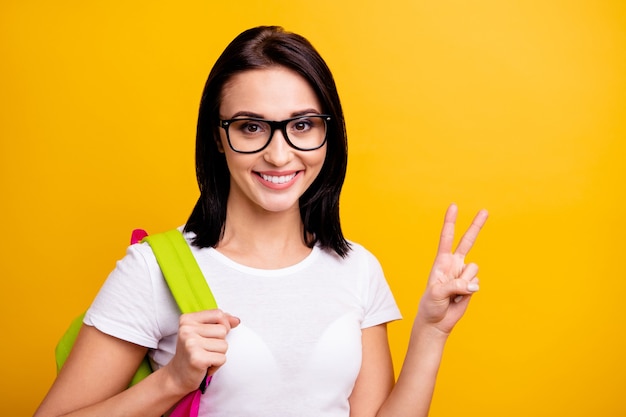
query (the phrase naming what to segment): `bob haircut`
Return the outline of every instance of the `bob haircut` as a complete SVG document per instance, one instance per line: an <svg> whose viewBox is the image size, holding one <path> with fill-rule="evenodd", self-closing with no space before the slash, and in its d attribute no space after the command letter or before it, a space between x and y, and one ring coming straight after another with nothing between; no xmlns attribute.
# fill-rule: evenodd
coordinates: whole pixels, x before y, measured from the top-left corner
<svg viewBox="0 0 626 417"><path fill-rule="evenodd" d="M350 249L350 245L344 237L340 226L339 209L339 199L347 168L347 138L342 108L332 73L323 59L310 43L302 36L288 32L277 26L261 26L244 31L229 44L215 63L207 79L202 96L199 111L196 141L196 172L200 195L184 229L195 233L194 245L201 247L215 247L223 236L226 217L227 200L230 187L230 175L224 154L219 152L217 144L220 140L219 131L219 111L224 87L234 75L251 70L280 66L294 71L304 78L315 92L322 106L322 111L331 116L327 130L327 150L325 160L319 175L301 197L299 203L301 216L304 226L304 241L310 248L317 244L324 248L334 250L340 257L345 257Z"/></svg>

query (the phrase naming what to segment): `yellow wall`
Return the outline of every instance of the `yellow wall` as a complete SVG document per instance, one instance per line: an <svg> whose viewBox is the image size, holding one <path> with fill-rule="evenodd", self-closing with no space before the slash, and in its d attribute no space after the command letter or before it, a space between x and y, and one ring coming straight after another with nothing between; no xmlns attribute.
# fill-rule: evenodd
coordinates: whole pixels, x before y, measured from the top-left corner
<svg viewBox="0 0 626 417"><path fill-rule="evenodd" d="M490 208L491 218L471 258L481 264L482 289L449 342L432 409L432 416L626 416L623 394L626 383L625 247L626 7L622 1L555 0L551 1L336 1L251 0L214 2L110 1L106 2L5 0L0 7L0 190L2 283L0 292L1 346L0 415L30 415L54 379L53 345L73 316L85 309L116 260L123 255L131 228L165 231L184 222L196 198L193 151L196 110L204 80L219 52L240 30L260 24L279 24L308 37L326 58L336 76L345 107L350 140L349 172L342 202L343 223L348 236L366 245L380 258L406 320L390 326L394 360L400 366L415 309L434 253L443 212L450 201L459 203L463 227L480 207Z"/></svg>

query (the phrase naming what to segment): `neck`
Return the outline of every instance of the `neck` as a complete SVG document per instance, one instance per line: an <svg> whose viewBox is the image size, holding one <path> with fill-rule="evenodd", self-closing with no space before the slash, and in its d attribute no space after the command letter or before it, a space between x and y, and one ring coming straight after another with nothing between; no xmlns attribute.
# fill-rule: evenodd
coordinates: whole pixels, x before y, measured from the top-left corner
<svg viewBox="0 0 626 417"><path fill-rule="evenodd" d="M264 269L276 269L296 264L307 256L311 250L306 244L303 237L304 226L301 219L298 205L289 210L280 212L270 212L259 208L241 204L233 204L229 202L223 237L216 247L217 250L237 262L252 267Z"/></svg>

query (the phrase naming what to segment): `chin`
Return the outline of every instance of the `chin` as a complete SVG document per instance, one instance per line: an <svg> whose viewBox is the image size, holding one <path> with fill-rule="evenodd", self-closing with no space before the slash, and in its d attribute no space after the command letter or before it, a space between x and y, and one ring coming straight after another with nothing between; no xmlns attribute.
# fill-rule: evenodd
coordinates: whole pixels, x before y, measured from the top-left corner
<svg viewBox="0 0 626 417"><path fill-rule="evenodd" d="M296 202L291 201L287 202L271 202L267 201L258 205L263 210L267 212L276 213L288 212L294 210L299 212L299 200L294 201Z"/></svg>

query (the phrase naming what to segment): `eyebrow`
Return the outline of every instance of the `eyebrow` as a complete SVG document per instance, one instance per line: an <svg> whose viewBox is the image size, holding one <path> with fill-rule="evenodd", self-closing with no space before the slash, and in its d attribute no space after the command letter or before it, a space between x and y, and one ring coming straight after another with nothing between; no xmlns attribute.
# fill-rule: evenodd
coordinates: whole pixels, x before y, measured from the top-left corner
<svg viewBox="0 0 626 417"><path fill-rule="evenodd" d="M248 111L238 111L229 119L242 118L252 118L265 119L262 115L254 112ZM322 114L316 109L311 108L305 109L300 111L292 112L289 118L315 114L313 115Z"/></svg>

